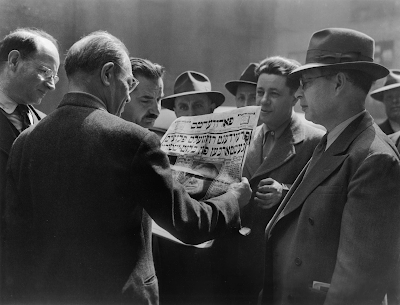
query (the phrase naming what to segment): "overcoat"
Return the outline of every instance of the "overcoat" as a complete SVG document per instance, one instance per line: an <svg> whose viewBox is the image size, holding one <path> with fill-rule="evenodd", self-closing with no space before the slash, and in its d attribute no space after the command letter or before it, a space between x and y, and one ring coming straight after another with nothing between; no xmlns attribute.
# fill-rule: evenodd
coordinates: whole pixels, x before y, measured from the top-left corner
<svg viewBox="0 0 400 305"><path fill-rule="evenodd" d="M186 243L199 243L219 235L230 229L238 228L240 224L238 201L230 192L206 202L198 202L190 198L183 188L173 181L167 156L161 151L158 137L150 131L107 112L101 102L94 97L84 93L67 93L56 110L40 122L35 128L24 131L14 143L8 164L6 226L6 241L8 249L8 294L14 303L58 304L158 304L158 288L151 250L151 217L159 224Z"/></svg>
<svg viewBox="0 0 400 305"><path fill-rule="evenodd" d="M242 212L242 225L251 228L251 234L243 236L238 233L223 237L221 241L217 240L216 247L225 247L226 250L220 249L220 256L218 264L227 264L223 276L225 282L232 286L225 294L230 294L232 301L238 304L248 304L255 303L259 292L262 288L263 278L264 252L265 243L264 232L266 226L279 205L266 210L256 207L254 197L258 189L258 185L261 180L269 177L287 185L291 185L311 157L314 150L325 132L313 126L293 112L291 121L276 142L271 152L251 177L250 163L252 159L260 157L263 133L262 125L256 128L254 140L250 146L242 174L249 179L253 192L250 202Z"/></svg>
<svg viewBox="0 0 400 305"><path fill-rule="evenodd" d="M8 119L5 115L3 111L0 111L0 206L1 220L0 235L1 239L0 252L0 297L2 294L1 292L4 285L4 272L3 268L5 263L3 260L2 250L4 247L3 242L4 220L4 215L6 180L6 168L9 155L12 145L15 140L20 133ZM41 119L45 117L44 113L34 108L33 106L29 105L30 110L32 114L33 121L33 125L36 125Z"/></svg>
<svg viewBox="0 0 400 305"><path fill-rule="evenodd" d="M371 116L366 111L348 126L324 153L305 176L306 167L300 174L279 207L266 229L267 244L265 266L265 275L262 304L360 304L380 304L397 276L400 248L400 172L399 155L393 144L374 122ZM318 282L326 284L327 289L317 289Z"/></svg>

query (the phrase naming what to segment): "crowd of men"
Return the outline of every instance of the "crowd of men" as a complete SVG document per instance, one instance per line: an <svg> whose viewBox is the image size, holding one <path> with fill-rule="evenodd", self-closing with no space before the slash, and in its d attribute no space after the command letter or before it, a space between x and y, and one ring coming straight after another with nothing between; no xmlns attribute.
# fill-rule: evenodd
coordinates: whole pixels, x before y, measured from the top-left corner
<svg viewBox="0 0 400 305"><path fill-rule="evenodd" d="M2 304L290 304L400 304L400 154L400 73L374 62L374 40L363 32L342 28L329 28L312 33L304 65L290 58L272 56L248 65L238 79L226 82L225 87L235 98L237 107L261 106L260 118L244 162L242 181L232 183L225 194L204 201L198 194L209 188L190 176L183 185L173 179L168 157L160 148L159 137L149 130L159 115L161 106L174 111L177 117L210 114L226 100L224 94L212 90L210 78L197 71L185 71L176 78L172 95L164 96L164 67L149 60L132 57L122 41L105 31L97 31L83 37L70 47L63 64L68 80L68 90L54 111L46 115L34 108L51 89L55 91L60 63L58 42L51 35L39 29L20 28L0 40L0 206L1 210L0 295ZM174 246L152 237L152 220L185 243L198 244L214 238L213 247L203 250L188 246ZM387 120L378 126L365 108L367 94L386 105ZM218 173L217 168L203 164L193 170L213 179ZM307 120L324 127L317 128L299 116L293 109L298 101ZM373 82L386 77L384 86L370 93ZM249 234L241 233L244 226Z"/></svg>

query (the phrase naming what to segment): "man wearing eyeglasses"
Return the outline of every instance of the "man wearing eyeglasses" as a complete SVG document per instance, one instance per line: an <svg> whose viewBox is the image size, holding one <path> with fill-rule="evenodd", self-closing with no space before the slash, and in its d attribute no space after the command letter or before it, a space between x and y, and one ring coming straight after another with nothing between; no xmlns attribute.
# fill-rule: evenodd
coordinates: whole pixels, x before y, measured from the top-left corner
<svg viewBox="0 0 400 305"><path fill-rule="evenodd" d="M265 231L266 237L265 276L261 304L382 304L386 294L390 302L394 300L393 290L398 289L400 246L400 171L399 154L387 136L381 131L365 108L365 100L373 82L388 75L388 69L374 62L374 40L366 34L354 30L339 28L328 28L317 32L312 35L306 57L306 64L293 71L288 77L300 80L300 86L295 95L299 99L306 118L325 127L327 131L308 164L301 172L280 205Z"/></svg>
<svg viewBox="0 0 400 305"><path fill-rule="evenodd" d="M15 304L159 304L158 285L153 262L151 236L151 219L183 241L190 243L200 243L240 227L239 209L248 201L251 191L245 178L242 183L232 184L226 194L203 202L191 199L184 188L173 180L167 155L161 151L158 137L150 131L119 117L138 82L133 76L129 54L125 46L119 39L104 31L97 31L84 37L71 46L66 56L64 65L70 88L56 109L35 127L21 134L13 146L8 164L6 220L7 228L7 297Z"/></svg>
<svg viewBox="0 0 400 305"><path fill-rule="evenodd" d="M12 143L22 131L32 125L34 125L46 115L33 107L32 104L39 104L48 91L55 89L55 85L58 80L57 72L60 64L57 42L52 36L42 30L29 28L20 28L5 36L0 42L0 197L1 219L1 243L0 247L1 251L4 249L3 238L4 224L3 219L5 188L6 166ZM4 270L1 268L0 296L4 277ZM1 262L1 266L4 266L5 262Z"/></svg>

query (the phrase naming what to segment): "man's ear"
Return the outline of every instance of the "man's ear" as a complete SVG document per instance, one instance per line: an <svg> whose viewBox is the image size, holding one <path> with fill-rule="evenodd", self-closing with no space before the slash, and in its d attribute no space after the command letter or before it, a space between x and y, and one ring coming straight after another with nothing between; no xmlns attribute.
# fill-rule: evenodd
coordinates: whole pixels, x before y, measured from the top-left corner
<svg viewBox="0 0 400 305"><path fill-rule="evenodd" d="M114 76L115 68L115 64L112 62L106 62L101 69L101 75L100 75L102 83L106 86L110 86L112 82L112 80Z"/></svg>
<svg viewBox="0 0 400 305"><path fill-rule="evenodd" d="M21 60L22 58L20 52L17 50L12 50L8 55L8 59L7 61L10 68L11 69L14 71L17 69L18 64Z"/></svg>
<svg viewBox="0 0 400 305"><path fill-rule="evenodd" d="M349 81L346 76L343 72L340 72L334 76L334 81L336 82L335 87L336 90L342 91L346 83L349 82Z"/></svg>

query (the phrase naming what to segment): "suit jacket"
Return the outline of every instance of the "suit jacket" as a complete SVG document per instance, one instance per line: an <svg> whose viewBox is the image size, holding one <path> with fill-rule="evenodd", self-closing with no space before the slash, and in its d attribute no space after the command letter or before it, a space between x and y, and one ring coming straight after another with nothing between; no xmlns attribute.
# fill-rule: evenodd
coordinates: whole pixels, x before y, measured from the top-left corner
<svg viewBox="0 0 400 305"><path fill-rule="evenodd" d="M6 167L10 152L12 144L19 134L19 132L14 126L8 119L2 111L0 111L0 205L1 221L0 234L1 238L0 253L0 295L2 295L1 291L4 284L3 281L4 281L3 276L4 276L3 267L4 265L2 252L4 247L3 242L4 219L5 196L6 174ZM41 118L45 117L45 114L37 110L33 106L28 106L33 114L33 125L37 124Z"/></svg>
<svg viewBox="0 0 400 305"><path fill-rule="evenodd" d="M378 125L385 134L389 135L395 132L392 127L388 119L386 120L385 121Z"/></svg>
<svg viewBox="0 0 400 305"><path fill-rule="evenodd" d="M276 142L268 157L263 162L253 175L249 177L249 163L254 159L260 158L260 154L263 134L261 125L256 128L254 140L250 146L244 166L243 175L249 179L253 193L250 202L244 209L242 216L242 225L251 228L251 234L247 236L237 235L223 238L224 242L223 247L228 249L221 259L228 257L232 259L227 268L232 273L226 281L232 281L233 288L229 292L237 304L248 304L255 303L259 292L262 288L263 278L264 252L264 233L265 227L273 215L278 206L265 210L256 207L254 200L260 180L270 177L281 183L291 185L311 157L315 148L325 132L310 125L294 113L290 123Z"/></svg>
<svg viewBox="0 0 400 305"><path fill-rule="evenodd" d="M399 154L385 134L378 127L369 114L365 113L352 122L326 151L306 175L303 170L282 202L266 229L267 242L264 286L262 304L380 304L394 281L399 260L400 246L400 190L399 186L400 176ZM330 284L328 292L312 288L314 281Z"/></svg>
<svg viewBox="0 0 400 305"><path fill-rule="evenodd" d="M57 109L43 120L34 128L23 132L14 143L8 166L6 226L9 266L8 279L9 287L8 294L14 302L45 304L69 303L74 304L123 304L158 304L157 278L154 269L151 247L151 217L159 224L186 243L199 243L217 236L240 225L237 199L229 193L203 203L191 199L182 186L173 181L167 156L161 151L158 137L148 130L108 113L97 99L84 93L67 93Z"/></svg>

